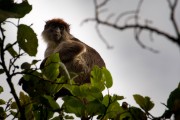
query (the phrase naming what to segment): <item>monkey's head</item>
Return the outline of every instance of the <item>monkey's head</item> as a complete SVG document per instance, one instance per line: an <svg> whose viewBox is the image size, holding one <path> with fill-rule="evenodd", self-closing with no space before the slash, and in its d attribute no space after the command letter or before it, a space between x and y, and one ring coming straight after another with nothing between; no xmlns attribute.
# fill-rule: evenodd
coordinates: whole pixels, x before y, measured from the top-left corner
<svg viewBox="0 0 180 120"><path fill-rule="evenodd" d="M70 31L69 24L68 24L64 21L61 19L52 19L48 21L47 21L44 27L44 29L42 33L42 37L43 36L45 41L48 42L53 42L58 43L62 41L66 34L70 34Z"/></svg>

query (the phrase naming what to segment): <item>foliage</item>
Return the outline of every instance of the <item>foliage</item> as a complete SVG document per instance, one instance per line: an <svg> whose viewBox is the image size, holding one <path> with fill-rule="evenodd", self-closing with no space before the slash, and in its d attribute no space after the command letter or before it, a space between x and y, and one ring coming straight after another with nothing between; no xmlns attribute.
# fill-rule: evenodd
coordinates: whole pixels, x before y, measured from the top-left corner
<svg viewBox="0 0 180 120"><path fill-rule="evenodd" d="M66 72L67 76L59 76L60 71L59 67L62 67L64 70L63 64L60 60L58 53L53 54L46 60L42 69L37 68L36 65L40 60L32 60L32 63L25 62L20 65L16 63L25 53L30 56L36 56L38 44L36 34L30 26L23 24L17 24L17 40L11 43L6 43L6 38L4 32L3 24L7 24L5 19L12 18L22 18L31 11L32 7L26 0L19 4L15 3L11 0L0 0L0 30L1 34L0 43L0 74L6 76L6 80L10 88L13 97L7 101L0 99L0 119L6 119L10 116L14 116L12 117L25 120L33 120L31 119L42 120L51 119L51 120L74 119L73 114L83 120L91 119L95 117L101 120L111 119L118 120L147 120L147 118L154 119L169 118L169 115L167 118L167 114L170 110L170 116L174 113L180 109L180 86L171 93L167 103L168 110L161 117L157 118L153 117L149 112L154 106L154 104L148 96L144 97L137 94L133 96L136 102L140 107L140 108L132 106L125 102L121 103L124 97L119 95L110 95L108 90L112 87L113 83L112 77L109 71L105 68L100 68L96 66L92 69L91 74L91 83L87 83L82 85L78 85L74 82L73 77L66 77L70 74ZM70 91L71 95L62 96L63 104L60 106L54 98L56 93L64 88ZM23 89L26 93L21 91L18 96L12 82L13 78L18 74L22 75L19 82ZM6 53L9 53L11 56L9 65L7 64L7 60L5 60ZM0 85L0 94L5 90ZM108 91L107 95L101 94L104 90ZM7 8L3 6L9 6L10 9L5 9ZM16 45L20 49L14 49Z"/></svg>

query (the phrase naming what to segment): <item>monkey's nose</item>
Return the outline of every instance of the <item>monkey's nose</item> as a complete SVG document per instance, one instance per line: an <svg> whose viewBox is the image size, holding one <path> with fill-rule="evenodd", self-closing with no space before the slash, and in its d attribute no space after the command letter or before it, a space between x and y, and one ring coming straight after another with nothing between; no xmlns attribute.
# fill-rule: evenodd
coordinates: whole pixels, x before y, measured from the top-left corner
<svg viewBox="0 0 180 120"><path fill-rule="evenodd" d="M56 27L55 31L57 32L55 33L60 33L60 28L58 27Z"/></svg>

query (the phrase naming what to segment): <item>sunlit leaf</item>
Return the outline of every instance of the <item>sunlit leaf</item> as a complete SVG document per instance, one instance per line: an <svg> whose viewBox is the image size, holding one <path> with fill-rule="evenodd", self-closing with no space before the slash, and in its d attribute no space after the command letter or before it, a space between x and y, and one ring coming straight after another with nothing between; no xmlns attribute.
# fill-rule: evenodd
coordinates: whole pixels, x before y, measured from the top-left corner
<svg viewBox="0 0 180 120"><path fill-rule="evenodd" d="M104 67L103 69L102 67L103 78L106 83L105 84L107 88L108 88L112 87L113 83L112 77L110 72Z"/></svg>
<svg viewBox="0 0 180 120"><path fill-rule="evenodd" d="M59 54L57 53L53 54L51 54L48 58L45 63L44 69L42 70L43 74L46 78L46 79L50 80L54 80L58 77L59 73L59 68L60 66L59 61L60 63Z"/></svg>
<svg viewBox="0 0 180 120"><path fill-rule="evenodd" d="M1 22L7 19L8 18L21 18L25 16L27 14L32 10L32 6L28 4L30 3L27 2L27 0L25 0L21 3L18 4L13 2L12 0L0 0L0 22Z"/></svg>
<svg viewBox="0 0 180 120"><path fill-rule="evenodd" d="M17 38L17 42L18 42L20 48L21 48L27 53L31 56L35 56L37 52L38 42L37 37L34 31L33 30L33 29L26 25L22 24L18 26Z"/></svg>
<svg viewBox="0 0 180 120"><path fill-rule="evenodd" d="M108 108L106 114L107 117L110 118L116 118L117 115L121 112L121 108L118 102L117 101L112 103L111 103Z"/></svg>
<svg viewBox="0 0 180 120"><path fill-rule="evenodd" d="M11 56L13 57L17 56L17 52L13 49L12 44L8 43L10 44L7 44L6 48L9 48L7 49Z"/></svg>
<svg viewBox="0 0 180 120"><path fill-rule="evenodd" d="M105 89L105 84L104 86L105 83L103 82L105 82L103 78L102 80L102 71L98 66L94 66L91 72L91 85L98 88L101 92L102 91Z"/></svg>
<svg viewBox="0 0 180 120"><path fill-rule="evenodd" d="M104 96L102 103L107 107L109 104L110 100L110 96L109 95L105 95L107 96Z"/></svg>
<svg viewBox="0 0 180 120"><path fill-rule="evenodd" d="M95 82L101 81L102 77L102 73L100 68L98 66L94 66L91 72L92 77L91 80L92 83L97 83Z"/></svg>

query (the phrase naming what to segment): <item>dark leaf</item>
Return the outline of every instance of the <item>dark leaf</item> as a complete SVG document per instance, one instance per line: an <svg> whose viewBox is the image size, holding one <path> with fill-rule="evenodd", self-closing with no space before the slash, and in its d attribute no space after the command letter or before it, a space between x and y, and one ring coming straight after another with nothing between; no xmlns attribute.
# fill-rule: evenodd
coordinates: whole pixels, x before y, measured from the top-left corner
<svg viewBox="0 0 180 120"><path fill-rule="evenodd" d="M63 120L58 116L55 117L50 120Z"/></svg>
<svg viewBox="0 0 180 120"><path fill-rule="evenodd" d="M64 104L63 104L65 112L69 113L73 113L77 116L79 117L82 116L82 111L86 110L85 109L85 107L82 101L81 102L78 98L71 96L66 96L62 99L64 100Z"/></svg>
<svg viewBox="0 0 180 120"><path fill-rule="evenodd" d="M11 107L11 109L17 109L18 108L16 102L12 102Z"/></svg>
<svg viewBox="0 0 180 120"><path fill-rule="evenodd" d="M178 86L178 87L170 93L169 97L167 101L167 106L170 110L175 111L179 109L180 109L180 82Z"/></svg>
<svg viewBox="0 0 180 120"><path fill-rule="evenodd" d="M130 107L129 110L129 111L131 115L132 117L133 115L132 119L133 118L136 120L147 120L146 114L139 108L134 107Z"/></svg>
<svg viewBox="0 0 180 120"><path fill-rule="evenodd" d="M58 104L51 96L45 95L44 94L44 98L47 99L48 102L50 106L53 110L57 110L60 109L59 105Z"/></svg>
<svg viewBox="0 0 180 120"><path fill-rule="evenodd" d="M33 60L31 64L35 64L40 61L42 60Z"/></svg>
<svg viewBox="0 0 180 120"><path fill-rule="evenodd" d="M25 16L27 14L32 10L32 6L28 4L30 3L27 2L27 0L24 0L22 3L18 4L13 2L13 0L0 0L0 22L1 22L7 19L8 18L21 18Z"/></svg>
<svg viewBox="0 0 180 120"><path fill-rule="evenodd" d="M0 74L3 74L5 72L4 69L0 69Z"/></svg>
<svg viewBox="0 0 180 120"><path fill-rule="evenodd" d="M26 25L22 24L18 26L17 41L18 43L20 48L21 48L27 53L31 56L35 56L37 52L38 42L37 37L34 31L33 30L33 29Z"/></svg>
<svg viewBox="0 0 180 120"><path fill-rule="evenodd" d="M6 116L6 112L5 112L3 107L0 107L0 118L3 120L5 119L7 115Z"/></svg>
<svg viewBox="0 0 180 120"><path fill-rule="evenodd" d="M4 92L3 91L3 87L1 85L0 87L0 93Z"/></svg>
<svg viewBox="0 0 180 120"><path fill-rule="evenodd" d="M4 105L6 102L2 99L0 99L0 105Z"/></svg>
<svg viewBox="0 0 180 120"><path fill-rule="evenodd" d="M86 106L86 110L89 115L93 115L93 116L97 115L102 114L104 113L106 108L105 107L105 106L98 101L94 100L96 101L93 101L89 102Z"/></svg>
<svg viewBox="0 0 180 120"><path fill-rule="evenodd" d="M27 62L25 62L21 65L21 69L30 69L31 66L32 65Z"/></svg>
<svg viewBox="0 0 180 120"><path fill-rule="evenodd" d="M133 95L133 96L136 102L143 110L147 112L151 110L154 106L154 104L150 99L149 97L144 97L140 95L137 94Z"/></svg>

